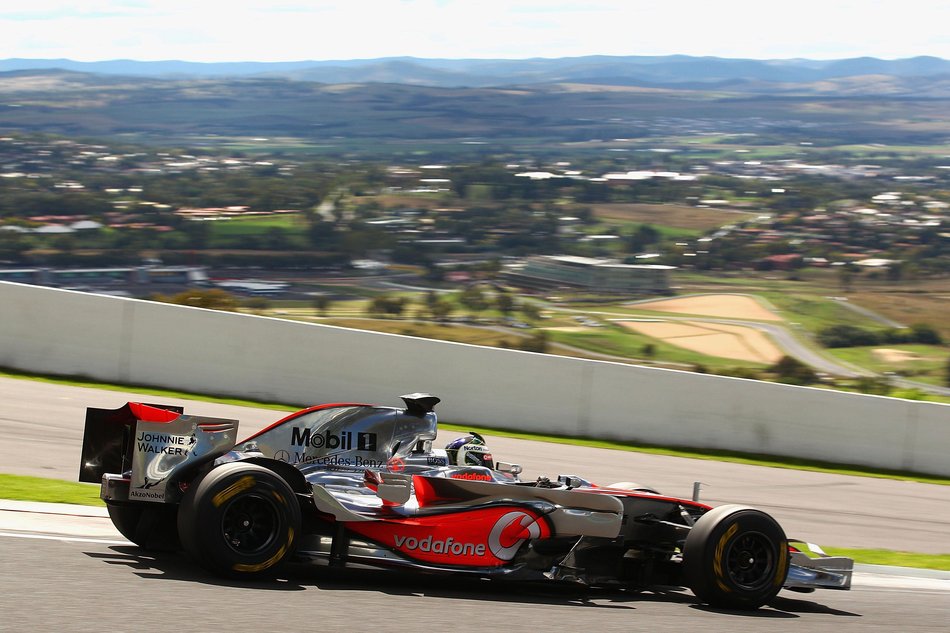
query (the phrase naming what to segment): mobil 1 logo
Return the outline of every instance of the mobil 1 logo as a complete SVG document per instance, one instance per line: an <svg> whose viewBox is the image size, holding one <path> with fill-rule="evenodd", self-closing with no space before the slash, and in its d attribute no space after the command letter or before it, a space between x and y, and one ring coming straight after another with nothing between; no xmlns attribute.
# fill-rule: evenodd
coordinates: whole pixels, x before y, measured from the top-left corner
<svg viewBox="0 0 950 633"><path fill-rule="evenodd" d="M314 433L308 428L292 427L291 445L295 446L334 450L352 450L373 452L377 451L377 433L342 431L335 434L328 430L323 433Z"/></svg>

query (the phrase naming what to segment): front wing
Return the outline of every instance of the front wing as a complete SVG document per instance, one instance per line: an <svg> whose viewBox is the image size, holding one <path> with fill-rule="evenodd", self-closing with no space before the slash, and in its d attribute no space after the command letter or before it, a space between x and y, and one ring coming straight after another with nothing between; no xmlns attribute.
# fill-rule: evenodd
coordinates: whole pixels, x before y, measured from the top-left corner
<svg viewBox="0 0 950 633"><path fill-rule="evenodd" d="M808 591L820 588L846 590L850 589L853 571L853 560L846 557L829 556L817 545L796 540L790 539L790 544L796 544L791 552L789 572L784 585L786 589L801 591ZM816 558L810 557L796 545L804 545Z"/></svg>

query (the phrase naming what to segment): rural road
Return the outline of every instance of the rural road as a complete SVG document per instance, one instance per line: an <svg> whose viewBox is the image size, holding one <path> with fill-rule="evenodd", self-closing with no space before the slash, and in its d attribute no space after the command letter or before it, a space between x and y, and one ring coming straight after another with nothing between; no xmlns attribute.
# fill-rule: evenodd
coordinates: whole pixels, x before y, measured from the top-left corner
<svg viewBox="0 0 950 633"><path fill-rule="evenodd" d="M850 367L843 365L825 357L800 341L797 337L784 326L768 323L730 319L721 319L704 317L700 320L705 322L735 325L757 329L768 334L784 352L794 357L818 371L833 375L851 378L870 374L861 373ZM667 320L687 320L696 321L699 319L682 317L668 317Z"/></svg>
<svg viewBox="0 0 950 633"><path fill-rule="evenodd" d="M797 337L784 326L756 321L707 317L690 317L664 316L650 319L651 320L725 324L755 329L764 332L770 336L781 350L787 354L794 357L818 371L837 376L851 378L870 374L866 372L862 373L852 368L825 357L800 341ZM603 316L609 316L609 321L621 324L625 322L643 321L644 317L618 317L612 313L590 312Z"/></svg>

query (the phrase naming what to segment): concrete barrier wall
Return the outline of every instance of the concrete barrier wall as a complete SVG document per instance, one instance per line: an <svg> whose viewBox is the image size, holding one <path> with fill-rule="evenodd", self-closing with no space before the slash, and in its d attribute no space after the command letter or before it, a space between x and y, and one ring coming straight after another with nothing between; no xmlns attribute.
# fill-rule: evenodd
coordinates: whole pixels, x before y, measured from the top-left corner
<svg viewBox="0 0 950 633"><path fill-rule="evenodd" d="M439 413L444 420L519 430L635 441L654 444L737 450L950 475L950 405L917 402L658 369L441 342L0 282L0 366L30 372L85 376L100 380L301 404L335 401L397 403L400 394L426 390L443 398Z"/></svg>

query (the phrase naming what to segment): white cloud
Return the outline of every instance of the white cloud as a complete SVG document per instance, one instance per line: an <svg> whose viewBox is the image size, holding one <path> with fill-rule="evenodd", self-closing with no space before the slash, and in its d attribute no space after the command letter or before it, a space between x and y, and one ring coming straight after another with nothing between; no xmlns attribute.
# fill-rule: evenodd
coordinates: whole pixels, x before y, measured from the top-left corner
<svg viewBox="0 0 950 633"><path fill-rule="evenodd" d="M791 3L733 0L679 0L673 4L649 0L415 0L259 1L146 0L65 2L58 0L33 0L19 8L0 8L0 57L66 57L85 60L124 58L141 59L185 59L201 61L371 58L385 56L514 58L571 56L593 54L624 55L683 54L765 58L811 57L828 58L867 55L889 58L927 54L950 58L950 4L920 0L838 1L801 0Z"/></svg>

